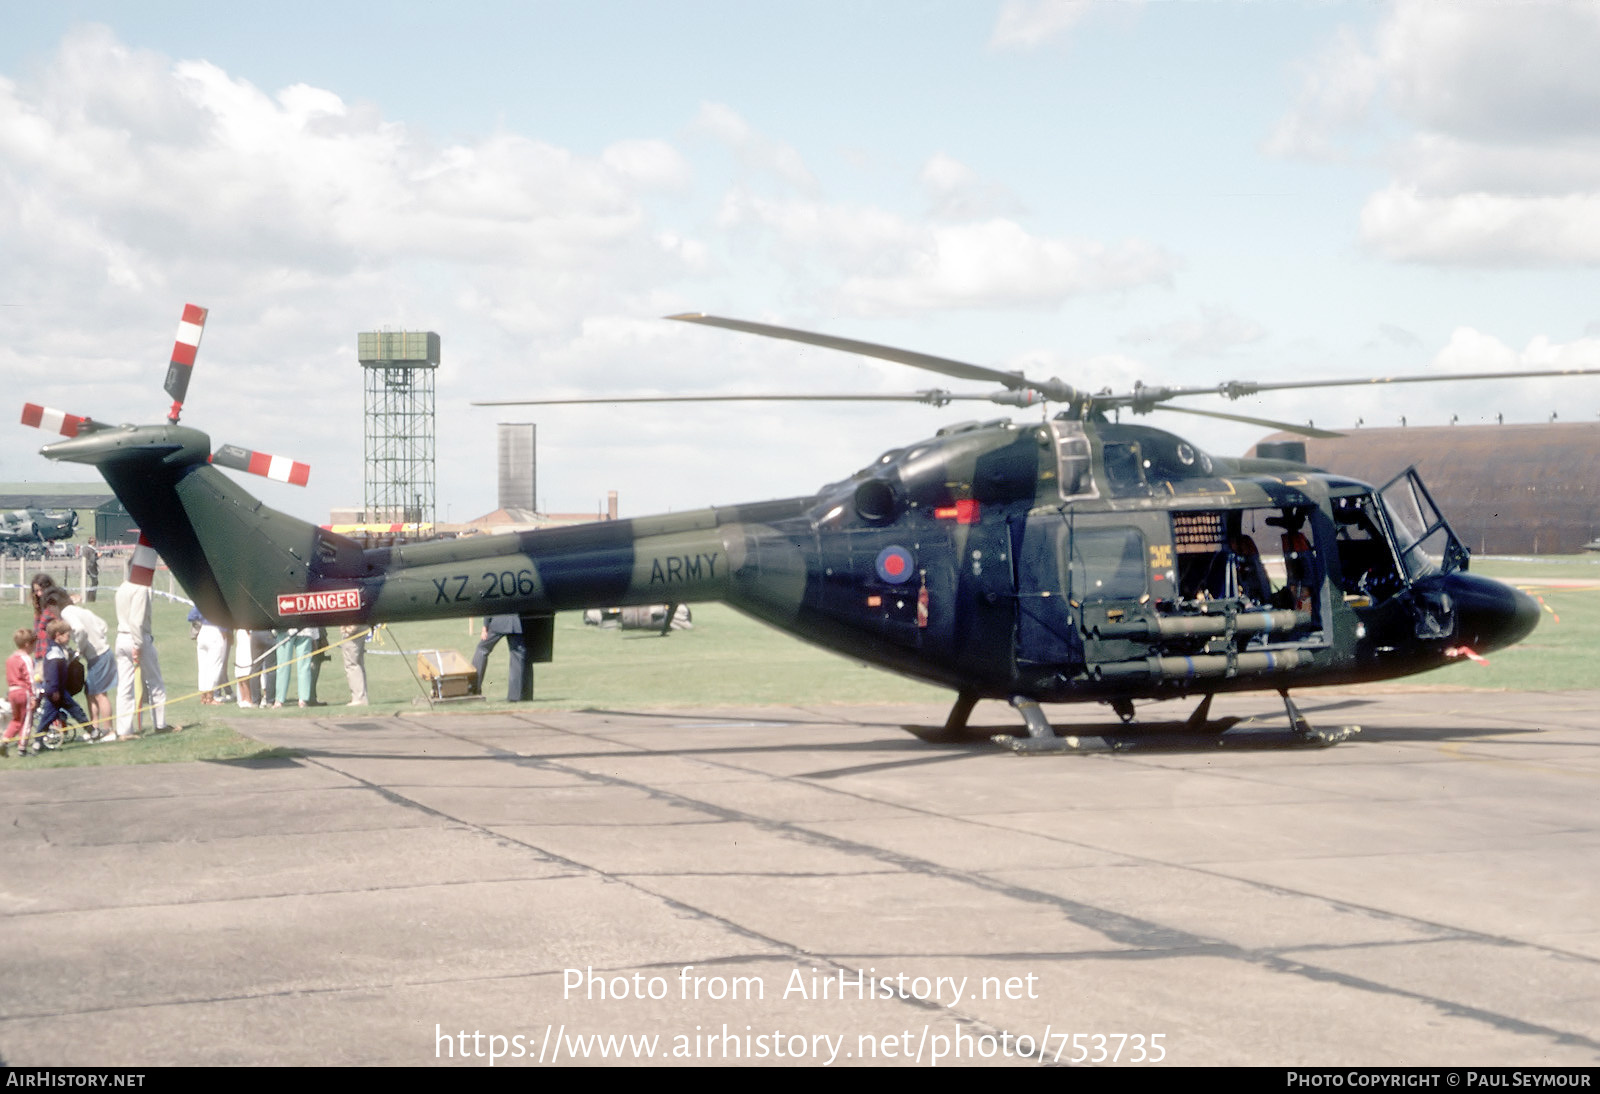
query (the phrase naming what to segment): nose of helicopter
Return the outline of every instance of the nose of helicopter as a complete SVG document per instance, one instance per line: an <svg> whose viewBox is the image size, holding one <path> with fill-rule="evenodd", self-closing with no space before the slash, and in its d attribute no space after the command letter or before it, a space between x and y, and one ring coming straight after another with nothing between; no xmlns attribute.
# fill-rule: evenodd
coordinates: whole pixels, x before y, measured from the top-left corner
<svg viewBox="0 0 1600 1094"><path fill-rule="evenodd" d="M1530 596L1506 584L1469 573L1457 572L1444 577L1444 588L1453 600L1457 617L1457 635L1460 642L1481 653L1504 648L1517 643L1533 631L1540 618L1540 605Z"/></svg>

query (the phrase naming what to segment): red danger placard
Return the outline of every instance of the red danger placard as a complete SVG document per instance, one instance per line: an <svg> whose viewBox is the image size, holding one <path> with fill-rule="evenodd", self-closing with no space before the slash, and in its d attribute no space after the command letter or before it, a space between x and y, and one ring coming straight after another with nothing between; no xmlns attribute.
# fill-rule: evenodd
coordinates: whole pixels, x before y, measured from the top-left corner
<svg viewBox="0 0 1600 1094"><path fill-rule="evenodd" d="M277 599L277 611L280 616L330 613L357 610L361 607L360 589L348 589L290 594L280 594Z"/></svg>

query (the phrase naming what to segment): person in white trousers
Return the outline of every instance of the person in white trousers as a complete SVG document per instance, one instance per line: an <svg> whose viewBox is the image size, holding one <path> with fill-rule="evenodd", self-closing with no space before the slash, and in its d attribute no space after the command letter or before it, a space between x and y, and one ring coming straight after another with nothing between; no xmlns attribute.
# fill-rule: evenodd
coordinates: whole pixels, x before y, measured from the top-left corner
<svg viewBox="0 0 1600 1094"><path fill-rule="evenodd" d="M119 586L115 599L118 625L115 647L118 671L118 686L116 710L116 740L126 740L134 736L134 718L142 697L136 691L135 672L142 674L143 685L150 697L157 732L178 727L168 727L165 715L166 696L157 651L151 631L152 590L148 585L140 584L131 578Z"/></svg>

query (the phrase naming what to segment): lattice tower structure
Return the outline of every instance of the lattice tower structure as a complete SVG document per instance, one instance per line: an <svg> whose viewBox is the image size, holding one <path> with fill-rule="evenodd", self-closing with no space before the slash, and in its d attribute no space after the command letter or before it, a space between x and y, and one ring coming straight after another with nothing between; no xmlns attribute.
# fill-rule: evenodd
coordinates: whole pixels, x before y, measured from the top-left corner
<svg viewBox="0 0 1600 1094"><path fill-rule="evenodd" d="M366 519L370 522L407 523L433 523L436 514L435 379L440 357L440 336L434 332L383 331L358 333L358 359L364 371L364 478Z"/></svg>

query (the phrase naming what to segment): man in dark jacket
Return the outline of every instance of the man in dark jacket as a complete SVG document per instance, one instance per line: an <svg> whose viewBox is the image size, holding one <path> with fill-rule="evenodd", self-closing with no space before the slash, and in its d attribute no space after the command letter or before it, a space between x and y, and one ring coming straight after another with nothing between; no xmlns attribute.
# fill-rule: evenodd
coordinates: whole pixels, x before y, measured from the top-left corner
<svg viewBox="0 0 1600 1094"><path fill-rule="evenodd" d="M476 672L476 691L481 694L489 655L502 638L507 640L510 656L508 691L508 701L525 701L533 699L533 669L525 644L520 617L514 614L485 617L480 639L473 657L473 665Z"/></svg>

